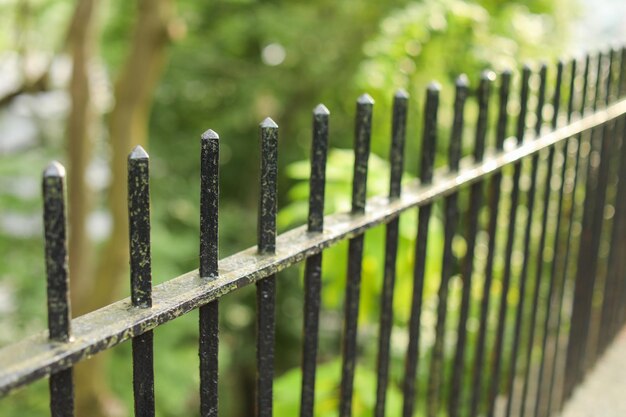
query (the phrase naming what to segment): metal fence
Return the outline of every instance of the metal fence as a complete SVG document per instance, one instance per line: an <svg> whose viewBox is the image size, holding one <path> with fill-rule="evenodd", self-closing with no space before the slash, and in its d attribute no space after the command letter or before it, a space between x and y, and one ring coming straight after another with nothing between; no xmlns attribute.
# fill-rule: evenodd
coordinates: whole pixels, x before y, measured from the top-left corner
<svg viewBox="0 0 626 417"><path fill-rule="evenodd" d="M260 126L261 164L257 246L218 261L218 135L210 129L201 138L201 199L199 269L151 287L149 157L141 147L134 148L128 159L128 192L130 233L131 297L72 320L70 316L64 168L54 161L43 172L43 188L49 330L0 349L0 392L3 396L38 379L50 376L50 408L52 416L73 416L72 367L79 361L131 339L135 416L154 416L153 330L160 325L199 308L200 401L202 416L218 416L218 303L222 296L254 283L257 291L257 355L256 416L272 417L273 401L276 273L287 267L304 261L304 313L302 359L301 417L314 416L323 250L349 239L339 398L339 416L351 416L354 379L359 350L357 323L365 232L377 225L386 224L384 273L382 283L375 417L383 417L389 379L390 343L400 215L417 206L418 217L408 343L403 380L399 383L403 396L402 416L411 417L422 404L426 415L549 416L559 409L626 320L626 129L626 50L617 49L533 71L528 66L521 70L518 109L510 105L513 72L499 74L496 123L490 123L492 87L497 75L485 71L474 91L463 76L457 80L446 167L435 168L440 87L434 83L427 87L423 115L419 180L402 183L408 95L401 91L394 96L391 139L389 195L366 199L373 99L365 94L356 101L352 212L324 216L325 175L330 113L322 104L313 111L311 166L308 224L276 236L278 127L269 117ZM426 262L440 262L441 268L433 342L427 362L420 363L420 343L425 324L421 322ZM449 336L450 281L459 279L462 285L452 371L444 367L445 338ZM429 225L434 205L441 201L444 225L443 260L429 257ZM475 99L479 107L471 155L462 159L466 101ZM472 279L482 280L477 337L468 338L467 323L470 315ZM487 255L477 267L477 235L486 234ZM460 260L452 249L455 235L464 237L467 249ZM417 385L417 367L428 367L428 384L421 391ZM461 209L459 194L468 193L468 209ZM515 135L507 138L507 133L515 113ZM498 227L498 216L508 219L506 228ZM497 271L493 264L499 256L504 266ZM495 144L486 143L493 133Z"/></svg>

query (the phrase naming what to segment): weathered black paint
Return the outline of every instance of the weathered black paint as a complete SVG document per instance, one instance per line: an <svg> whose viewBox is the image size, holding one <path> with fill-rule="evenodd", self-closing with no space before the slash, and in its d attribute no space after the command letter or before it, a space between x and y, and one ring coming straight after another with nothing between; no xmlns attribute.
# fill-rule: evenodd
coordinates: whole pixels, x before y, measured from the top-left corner
<svg viewBox="0 0 626 417"><path fill-rule="evenodd" d="M128 197L131 282L131 297L133 308L150 308L152 304L150 221L149 168L149 156L141 146L136 146L128 158ZM140 417L151 417L155 416L154 393L153 347L153 336L151 330L132 339L133 373L133 381L135 416Z"/></svg>
<svg viewBox="0 0 626 417"><path fill-rule="evenodd" d="M443 353L445 314L441 315L441 308L447 308L447 301L448 283L454 273L459 268L452 250L452 241L458 230L459 213L458 206L458 192L446 197L444 201L444 247L443 252L441 281L438 295L437 322L435 333L436 338L430 365L430 375L428 391L428 408L430 415L438 413L441 397L441 387L444 375L443 368ZM464 125L464 116L465 104L468 94L468 82L465 76L460 76L456 82L456 92L454 117L448 152L448 168L452 175L458 172L462 146L462 140ZM460 384L456 372L452 377L449 411L451 417L455 415L458 405L453 403L458 399Z"/></svg>
<svg viewBox="0 0 626 417"><path fill-rule="evenodd" d="M349 240L347 277L344 304L344 320L342 342L342 368L340 392L339 413L340 417L352 417L352 400L357 351L357 322L358 318L364 236L361 234ZM365 212L368 164L370 149L371 126L372 112L374 101L369 95L364 94L357 99L355 123L354 166L352 186L352 214L359 214Z"/></svg>
<svg viewBox="0 0 626 417"><path fill-rule="evenodd" d="M567 231L565 240L563 260L561 264L560 285L556 313L557 311L556 331L557 337L554 344L554 353L552 357L552 374L550 378L550 386L548 392L547 410L552 410L552 406L555 393L557 370L557 357L559 357L562 314L565 297L565 290L568 280L568 267L570 263L569 256L572 243L572 231L576 213L575 194L578 186L581 156L581 149L582 133L569 140L575 140L576 150L576 155L574 159L574 167L571 190L568 195L569 205L569 211ZM573 59L570 68L570 97L568 101L568 124L571 120L571 113L574 111L576 95L577 61ZM580 98L580 114L584 113L587 85L589 77L589 55L586 56L584 67L584 74L582 95Z"/></svg>
<svg viewBox="0 0 626 417"><path fill-rule="evenodd" d="M208 278L215 278L218 274L218 219L219 197L219 137L217 133L212 130L207 130L201 137L201 165L200 214L200 265L199 272L201 277Z"/></svg>
<svg viewBox="0 0 626 417"><path fill-rule="evenodd" d="M218 247L219 169L219 135L212 130L208 130L201 137L201 178L200 201L200 249L199 258L200 264L199 273L202 278L211 280L218 277L218 260L219 254ZM199 308L199 349L200 371L200 413L202 417L218 417L218 362L219 340L219 301L216 300Z"/></svg>
<svg viewBox="0 0 626 417"><path fill-rule="evenodd" d="M150 229L149 156L141 146L136 146L128 158L128 200L131 282L131 299L134 307L151 307L152 300L151 263Z"/></svg>
<svg viewBox="0 0 626 417"><path fill-rule="evenodd" d="M272 417L273 411L274 346L275 332L275 275L271 274L257 283L257 379L255 416L260 417ZM277 182L278 134L278 127L274 121L268 117L260 125L260 145L261 153L259 210L258 215L258 253L262 255L274 254L276 247Z"/></svg>
<svg viewBox="0 0 626 417"><path fill-rule="evenodd" d="M415 386L419 355L420 332L425 268L428 237L428 229L432 208L432 201L420 206L418 213L418 225L414 259L413 286L409 326L409 341L406 355L403 385L403 402L402 417L412 417L415 409L416 386ZM426 102L424 108L424 119L419 180L422 185L432 184L437 131L440 85L433 82L428 87L426 93Z"/></svg>
<svg viewBox="0 0 626 417"><path fill-rule="evenodd" d="M385 413L386 397L389 374L390 340L393 321L393 300L396 272L396 263L398 243L399 218L395 218L388 223L386 227L384 271L383 284L381 295L381 310L378 343L376 403L374 413L374 417L384 417ZM406 123L408 103L408 93L400 89L394 96L392 112L391 144L390 149L390 177L389 200L399 198L401 194L401 184L404 162L404 148L406 132Z"/></svg>
<svg viewBox="0 0 626 417"><path fill-rule="evenodd" d="M508 216L509 220L504 258L505 264L502 279L502 290L499 302L498 320L491 372L487 409L487 417L493 417L495 412L495 400L498 394L500 387L502 360L506 320L506 315L508 304L507 298L509 293L512 273L512 256L515 239L515 233L520 192L521 161L513 164L512 187L510 198L510 204ZM529 83L531 72L528 67L524 67L522 71L520 98L520 110L517 121L516 132L516 140L518 145L523 144L526 128L526 121L528 109ZM510 370L508 381L508 389L511 390L511 380L512 371Z"/></svg>
<svg viewBox="0 0 626 417"><path fill-rule="evenodd" d="M609 142L605 137L605 130L599 127L593 129L590 133L590 155L587 159L585 193L585 201L582 220L582 227L578 252L572 312L572 324L569 337L566 361L565 385L563 398L568 399L571 395L574 388L582 379L588 367L587 349L593 293L596 282L595 278L601 230L597 229L603 216L606 191L606 174L608 157L606 150ZM603 102L601 88L604 78L603 64L604 56L601 52L596 59L596 79L593 106L594 111ZM595 163L594 159L599 159L599 163Z"/></svg>
<svg viewBox="0 0 626 417"><path fill-rule="evenodd" d="M49 339L53 342L68 342L71 336L71 311L69 293L69 281L67 237L65 198L65 169L59 162L52 162L44 171L42 184L44 203L44 228L47 286L48 324ZM52 417L70 417L74 415L74 394L72 369L70 368L51 375L49 383L50 399L50 409Z"/></svg>
<svg viewBox="0 0 626 417"><path fill-rule="evenodd" d="M153 331L151 330L132 338L133 376L134 408L136 417L155 417L154 383L153 356Z"/></svg>
<svg viewBox="0 0 626 417"><path fill-rule="evenodd" d="M557 200L556 223L554 231L554 236L553 255L551 263L550 275L548 279L548 292L545 301L545 312L542 341L540 355L539 371L535 399L534 415L538 417L541 415L541 409L544 391L544 372L547 346L549 334L549 327L552 309L551 305L554 294L555 280L557 261L556 254L560 246L558 243L561 229L563 194L563 183L557 192ZM561 102L561 88L565 64L561 60L557 64L557 70L555 87L552 106L554 110L551 125L552 130L556 129L558 123L558 119ZM566 148L558 148L552 147L550 151L550 163L557 151L562 155L562 164L559 178L562 182L565 176L567 165L566 163L567 159L565 154ZM547 226L547 220L548 214L545 215L544 222ZM551 178L547 178L547 185L551 182ZM538 269L538 278L542 272ZM538 258L538 264L543 264ZM538 279L537 289L540 286ZM568 119L572 116L568 113ZM546 187L547 191L551 187ZM540 302L539 297L536 302ZM563 145L567 145L566 141ZM539 304L535 307L539 308Z"/></svg>
<svg viewBox="0 0 626 417"><path fill-rule="evenodd" d="M573 190L571 196L571 211L566 242L566 250L564 258L563 279L565 285L568 277L569 267L572 262L569 257L580 243L576 245L572 238L574 226L578 223L580 215L574 202L575 194L580 187L584 191L584 183L586 180L586 163L588 156L582 158L582 149L584 145L589 145L590 136L590 130L576 136L577 146L577 155L575 161L574 180ZM591 55L587 54L585 60L584 68L582 96L580 102L580 113L584 115L588 109L588 92L591 82L590 78L591 74ZM560 409L568 396L568 385L569 385L567 372L565 372L564 381L560 389L559 397L560 401L558 408ZM564 300L564 293L562 293L558 311L562 311ZM549 404L551 404L551 398L549 398ZM561 321L559 315L559 326ZM557 358L559 352L557 351Z"/></svg>
<svg viewBox="0 0 626 417"><path fill-rule="evenodd" d="M431 178L424 178L421 184L414 182L403 189L402 196L396 177L402 171L394 161L390 198L375 198L367 201L367 211L317 218L326 222L323 232L310 230L310 224L276 238L274 233L274 246L278 252L263 252L264 242L257 247L225 259L220 264L221 274L207 274L205 267L155 287L155 303L151 308L133 307L130 300L124 300L72 321L75 337L65 342L49 342L47 332L10 346L0 352L0 389L2 393L46 374L57 373L51 382L51 388L65 388L67 384L56 387L55 382L76 362L133 337L137 389L145 392L137 398L141 411L137 414L149 413L150 404L154 401L140 383L152 379L152 328L197 308L201 309L201 354L208 351L203 346L202 339L214 342L211 346L217 347L217 300L225 294L250 283L272 281L272 291L260 294L261 304L269 305L272 310L264 316L260 313L259 328L264 338L259 344L267 342L273 347L273 301L266 304L264 295L274 296L273 277L277 271L308 258L313 266L320 264L322 250L341 240L359 237L376 224L387 223L390 233L400 213L411 207L420 206L419 241L415 248L419 258L415 268L416 285L413 291L420 296L413 299L411 320L412 334L419 338L419 310L421 306L421 289L425 260L427 227L432 201L455 193L462 188L477 182L494 184L485 178L491 175L497 176L504 165L519 165L520 160L566 143L571 136L594 130L593 138L606 162L597 169L595 181L604 184L605 191L595 191L600 198L604 192L606 202L611 202L614 194L616 148L615 133L623 130L623 118L626 102L622 101L603 110L604 104L611 101L611 85L604 68L601 79L595 78L598 88L594 98L598 110L582 119L505 152L498 152L499 143L504 137L498 134L495 153L487 150L483 164L465 160L457 176L447 170L437 171L437 180L431 183L433 163L422 163L422 173L430 171ZM384 360L379 360L378 412L382 414L386 373ZM605 277L604 258L602 254L596 261L599 273L598 284L609 283L610 276ZM591 226L603 225L606 231L611 222L600 218L600 210L594 210ZM391 260L397 235L389 233L386 258ZM379 340L381 357L385 357L384 335L390 327L383 323ZM319 282L320 269L313 268L305 273ZM417 357L407 359L407 371L417 364ZM393 273L388 261L385 280ZM205 398L216 395L216 389L210 389ZM425 155L435 147L425 144ZM318 221L313 223L313 229L323 229ZM414 381L404 383L414 392ZM408 352L416 352L416 339ZM319 307L305 309L319 314ZM393 291L387 291L384 300L388 300ZM269 333L263 324L272 323ZM149 350L149 355L141 355L137 352ZM595 355L586 355L589 361L595 360ZM271 404L271 395L262 395ZM210 359L207 363L217 365L217 361ZM624 265L615 265L616 269L623 270ZM490 192L490 202L497 201ZM387 315L382 322L392 322ZM314 359L308 366L315 367ZM600 239L597 232L593 239ZM202 376L205 382L211 378ZM266 363L268 356L262 356Z"/></svg>
<svg viewBox="0 0 626 417"><path fill-rule="evenodd" d="M515 377L517 370L518 354L523 323L524 309L526 298L526 289L528 278L528 268L530 264L530 245L532 237L532 229L536 190L537 188L537 175L539 163L539 153L532 155L531 164L531 178L530 187L527 193L527 213L523 247L523 258L524 260L519 278L520 285L519 292L520 297L517 308L515 322L513 346L510 360L509 383L509 389L506 410L506 417L510 417L512 411L513 399L515 391L514 388ZM545 102L545 97L547 70L547 66L543 64L539 72L540 82L539 89L537 95L537 106L535 110L536 123L535 126L535 134L539 138L543 123L543 119L542 115Z"/></svg>
<svg viewBox="0 0 626 417"><path fill-rule="evenodd" d="M472 409L470 415L474 416L484 403L483 387L484 379L484 364L486 353L486 340L490 302L492 287L496 247L498 216L501 191L502 173L497 171L490 180L488 192L488 216L487 235L488 239L487 252L479 317L479 327L474 359L471 392L471 405ZM506 71L501 74L501 83L499 93L499 106L496 133L496 150L502 152L507 129L508 115L507 107L510 93L511 71ZM489 402L486 408L490 408ZM490 401L489 396L486 401Z"/></svg>
<svg viewBox="0 0 626 417"><path fill-rule="evenodd" d="M448 154L448 167L451 173L458 173L462 149L462 139L464 127L464 116L465 104L468 93L468 82L466 76L463 75L456 80L456 94L454 108L454 116ZM445 276L451 277L455 270L458 270L458 263L452 251L452 241L455 235L458 231L458 194L456 193L449 196L444 200L445 208L444 256L444 266L445 272L442 268L442 277ZM461 368L455 369L458 360L463 357L456 354L452 370L449 401L448 406L448 412L450 416L457 416L459 408L462 372Z"/></svg>
<svg viewBox="0 0 626 417"><path fill-rule="evenodd" d="M457 331L457 347L453 366L459 377L465 368L465 353L467 341L467 320L469 316L470 298L472 287L476 240L479 224L479 211L483 204L483 181L470 185L469 207L467 217L465 237L467 249L461 268L461 277L463 286L461 300L460 313ZM473 155L477 162L483 161L487 134L489 124L489 113L492 83L495 79L495 73L486 70L481 76L480 83L477 94L479 111L476 127ZM445 323L446 319L448 287L450 276L445 279L445 292L444 288L444 276L442 271L442 282L440 290L440 303L443 298L443 305L438 312L441 323L441 344L440 350L443 350L443 340L445 333ZM454 258L452 254L452 235L450 239L449 247L447 248L449 259L444 258L444 269L453 267L451 265L446 267L446 263L452 264ZM479 396L472 396L470 403L470 415L476 412ZM461 386L459 382L456 393L452 392L452 397L461 397ZM459 415L456 407L450 410L453 417ZM452 275L452 268L447 273ZM478 383L475 378L474 385Z"/></svg>
<svg viewBox="0 0 626 417"><path fill-rule="evenodd" d="M302 379L300 417L313 417L315 398L315 382L317 363L317 357L319 326L319 317L321 298L321 288L322 252L306 258L304 281L305 287L302 366ZM326 163L327 159L329 118L330 113L324 105L320 104L313 110L313 118L311 156L311 167L308 222L307 227L309 233L319 233L323 231Z"/></svg>

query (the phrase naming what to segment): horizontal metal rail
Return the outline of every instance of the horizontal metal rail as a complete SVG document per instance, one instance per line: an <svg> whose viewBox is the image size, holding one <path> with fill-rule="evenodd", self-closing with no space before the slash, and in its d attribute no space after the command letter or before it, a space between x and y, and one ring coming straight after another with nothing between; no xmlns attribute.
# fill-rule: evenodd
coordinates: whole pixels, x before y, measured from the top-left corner
<svg viewBox="0 0 626 417"><path fill-rule="evenodd" d="M380 197L368 199L365 212L361 214L335 214L326 217L324 231L320 233L309 233L304 225L277 237L275 254L259 255L255 246L219 261L219 276L212 280L200 279L197 269L154 287L152 308L135 308L127 298L72 320L73 337L67 342L50 342L47 331L19 341L0 350L0 396L48 375L70 367L80 361L198 308L236 289L256 282L305 259L340 241L356 236L377 225L394 219L404 211L450 194L528 156L535 154L546 148L626 114L626 99L614 104L535 139L531 137L520 146L506 146L504 152L487 154L483 162L477 164L470 158L463 160L459 173L449 174L445 168L438 171L432 184L422 185L415 181L403 187L402 197L393 201ZM507 144L512 145L513 140L507 140Z"/></svg>

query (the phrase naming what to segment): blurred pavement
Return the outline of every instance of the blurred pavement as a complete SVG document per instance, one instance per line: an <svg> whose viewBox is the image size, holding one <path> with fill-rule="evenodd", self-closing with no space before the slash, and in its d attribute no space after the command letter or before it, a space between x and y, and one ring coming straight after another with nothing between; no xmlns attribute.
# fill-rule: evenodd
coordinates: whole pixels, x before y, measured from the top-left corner
<svg viewBox="0 0 626 417"><path fill-rule="evenodd" d="M565 406L561 417L626 417L626 329L623 329L594 368L587 376L584 382L574 393L573 397Z"/></svg>

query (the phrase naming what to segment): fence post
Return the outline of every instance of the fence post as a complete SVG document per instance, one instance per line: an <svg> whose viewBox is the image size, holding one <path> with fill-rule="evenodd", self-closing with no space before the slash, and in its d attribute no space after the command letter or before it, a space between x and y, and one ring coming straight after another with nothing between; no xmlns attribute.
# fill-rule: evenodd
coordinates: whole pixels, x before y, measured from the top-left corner
<svg viewBox="0 0 626 417"><path fill-rule="evenodd" d="M406 356L403 386L403 417L412 417L414 412L416 391L415 386L419 354L421 315L428 236L428 227L432 210L432 201L418 208L418 226L415 247L412 300L409 324L409 341ZM424 107L424 119L422 141L421 160L419 177L422 185L432 184L436 142L437 138L437 122L440 88L439 84L433 82L428 87L426 93L426 103Z"/></svg>
<svg viewBox="0 0 626 417"><path fill-rule="evenodd" d="M69 281L66 209L65 204L65 168L55 160L44 170L42 183L44 203L44 225L47 283L47 302L49 338L51 342L68 342L71 337L71 311L69 293ZM52 417L72 417L74 413L74 399L73 374L72 367L52 374L49 381L50 401L50 408Z"/></svg>
<svg viewBox="0 0 626 417"><path fill-rule="evenodd" d="M348 266L346 284L343 338L342 367L339 412L340 417L352 417L352 398L357 349L357 325L359 304L364 234L361 234L349 240ZM355 123L354 166L352 186L352 214L361 214L365 212L368 163L370 148L372 111L374 102L370 95L364 94L357 99Z"/></svg>
<svg viewBox="0 0 626 417"><path fill-rule="evenodd" d="M219 177L219 135L210 129L201 136L201 178L200 201L200 246L199 259L200 263L199 272L201 278L209 280L214 279L218 276L218 260L219 254L218 245ZM201 417L218 417L218 361L219 339L219 301L215 300L199 308L199 348L200 370L200 409Z"/></svg>
<svg viewBox="0 0 626 417"><path fill-rule="evenodd" d="M305 291L304 310L302 368L301 402L300 413L301 417L313 417L315 398L315 384L319 327L319 316L321 300L322 251L307 258L305 264L304 293ZM319 233L323 232L324 216L324 203L326 179L325 175L328 145L329 111L324 105L320 104L313 110L313 131L311 149L311 162L308 224L307 230L311 233Z"/></svg>
<svg viewBox="0 0 626 417"><path fill-rule="evenodd" d="M149 183L149 156L141 146L136 146L128 158L128 201L130 245L131 293L132 306L136 308L152 308L151 248L150 237L150 206ZM153 331L149 330L144 333L132 339L133 377L135 417L151 417L155 416L154 393L153 345Z"/></svg>
<svg viewBox="0 0 626 417"><path fill-rule="evenodd" d="M381 295L381 308L377 365L377 378L376 401L374 417L384 417L385 413L386 397L389 374L390 340L393 321L393 300L396 275L396 264L398 244L399 222L399 217L395 217L386 225L384 273ZM389 158L390 162L390 181L388 198L391 202L401 196L401 184L404 162L404 150L408 101L409 95L401 89L394 96L392 115L391 145Z"/></svg>
<svg viewBox="0 0 626 417"><path fill-rule="evenodd" d="M274 344L275 334L275 275L273 274L256 283L257 289L257 386L256 417L271 417L273 413ZM260 125L261 158L260 177L260 192L258 218L258 242L257 247L259 255L267 255L275 253L276 239L277 186L278 127L274 121L268 117Z"/></svg>

